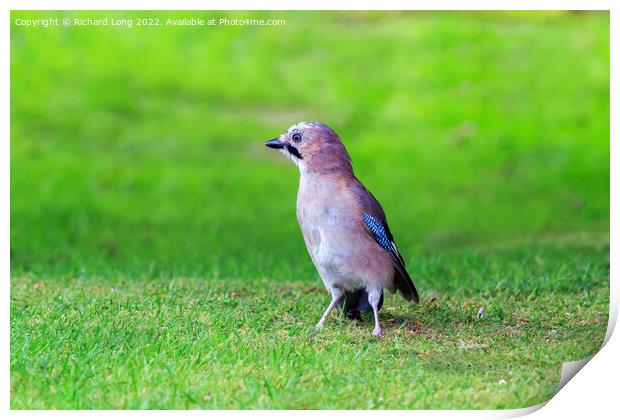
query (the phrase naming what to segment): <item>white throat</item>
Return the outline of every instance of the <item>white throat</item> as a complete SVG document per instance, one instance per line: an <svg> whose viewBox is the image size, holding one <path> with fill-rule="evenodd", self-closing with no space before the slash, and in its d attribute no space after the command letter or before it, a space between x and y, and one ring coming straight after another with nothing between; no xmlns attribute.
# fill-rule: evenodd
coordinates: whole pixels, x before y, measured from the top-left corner
<svg viewBox="0 0 620 420"><path fill-rule="evenodd" d="M293 161L300 171L300 173L303 173L305 169L305 162L297 157L291 154L286 148L282 148L281 150L280 148L281 153Z"/></svg>

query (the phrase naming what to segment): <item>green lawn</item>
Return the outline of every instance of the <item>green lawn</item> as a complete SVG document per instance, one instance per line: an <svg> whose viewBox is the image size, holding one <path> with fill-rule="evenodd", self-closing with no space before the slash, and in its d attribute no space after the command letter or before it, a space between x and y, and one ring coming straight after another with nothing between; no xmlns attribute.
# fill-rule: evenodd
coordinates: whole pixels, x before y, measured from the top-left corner
<svg viewBox="0 0 620 420"><path fill-rule="evenodd" d="M552 12L456 13L234 12L230 16L287 19L286 27L152 28L23 28L14 19L78 15L70 12L12 12L11 47L11 408L518 408L546 401L557 387L561 362L588 357L600 347L607 327L609 291L609 14ZM374 340L369 318L359 325L333 315L320 333L312 330L330 300L306 252L294 215L298 169L262 144L299 120L320 120L339 132L352 156L357 175L381 201L421 297L421 306L412 306L390 295L381 313L385 336ZM79 12L84 17L220 17L224 12ZM478 308L485 307L485 317L476 319Z"/></svg>

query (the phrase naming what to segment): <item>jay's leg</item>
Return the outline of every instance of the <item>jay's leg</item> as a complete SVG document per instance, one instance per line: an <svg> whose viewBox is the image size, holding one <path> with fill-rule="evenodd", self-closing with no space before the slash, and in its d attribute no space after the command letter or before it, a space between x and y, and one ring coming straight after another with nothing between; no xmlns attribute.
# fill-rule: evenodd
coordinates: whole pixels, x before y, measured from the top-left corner
<svg viewBox="0 0 620 420"><path fill-rule="evenodd" d="M372 335L376 337L381 337L382 333L381 327L379 321L379 303L381 299L382 293L382 289L367 289L368 293L368 300L373 310L375 325Z"/></svg>
<svg viewBox="0 0 620 420"><path fill-rule="evenodd" d="M330 290L332 295L332 300L322 317L316 326L316 329L321 329L324 325L328 316L331 312L338 304L341 300L344 294L339 288L334 288Z"/></svg>

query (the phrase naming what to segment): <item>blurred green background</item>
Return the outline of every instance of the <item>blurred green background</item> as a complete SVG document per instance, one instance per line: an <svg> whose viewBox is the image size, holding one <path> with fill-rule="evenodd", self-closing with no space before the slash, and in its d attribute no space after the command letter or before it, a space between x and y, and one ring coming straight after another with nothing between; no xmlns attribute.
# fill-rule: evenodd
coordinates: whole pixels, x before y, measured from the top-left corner
<svg viewBox="0 0 620 420"><path fill-rule="evenodd" d="M465 247L588 234L609 235L609 13L531 12L334 12L81 12L12 12L11 49L11 268L13 273L154 276L177 275L307 277L314 274L295 220L296 168L262 144L299 120L320 120L338 131L352 156L357 175L382 202L401 250ZM285 27L68 27L27 29L14 23L15 18L76 17L159 17L245 17L286 19Z"/></svg>
<svg viewBox="0 0 620 420"><path fill-rule="evenodd" d="M562 362L589 357L599 349L606 331L609 296L609 12L30 12L11 13L11 408L519 408L547 401L555 392ZM383 204L397 242L421 295L421 304L414 306L388 294L381 318L386 335L380 340L370 339L370 321L354 324L334 315L318 335L312 328L329 299L307 254L295 217L295 198L299 174L292 163L263 144L299 120L317 120L334 127L352 155L356 174ZM224 17L286 19L286 27L69 27L25 28L15 20L53 17L130 18Z"/></svg>

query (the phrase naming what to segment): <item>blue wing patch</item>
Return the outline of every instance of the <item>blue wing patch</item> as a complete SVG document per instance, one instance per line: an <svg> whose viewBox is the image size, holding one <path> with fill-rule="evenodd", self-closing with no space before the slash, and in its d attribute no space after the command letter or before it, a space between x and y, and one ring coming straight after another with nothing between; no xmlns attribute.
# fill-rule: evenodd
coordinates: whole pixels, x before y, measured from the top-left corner
<svg viewBox="0 0 620 420"><path fill-rule="evenodd" d="M363 217L363 221L370 231L373 237L378 244L384 249L389 252L392 248L391 242L388 238L385 229L383 225L379 220L368 214L364 212Z"/></svg>

